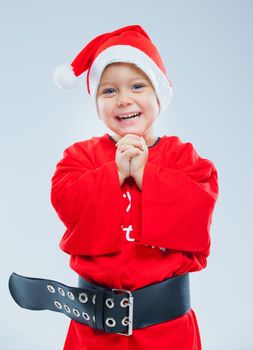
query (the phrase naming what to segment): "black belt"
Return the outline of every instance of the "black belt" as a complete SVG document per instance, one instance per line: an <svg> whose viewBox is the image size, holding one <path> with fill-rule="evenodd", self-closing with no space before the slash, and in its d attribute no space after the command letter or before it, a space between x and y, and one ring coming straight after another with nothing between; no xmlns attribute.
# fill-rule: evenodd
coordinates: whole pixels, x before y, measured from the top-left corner
<svg viewBox="0 0 253 350"><path fill-rule="evenodd" d="M131 291L120 289L112 289L98 285L92 284L79 276L78 287L71 287L53 280L27 277L12 273L9 279L9 289L12 296L16 303L23 308L34 310L48 310L60 312L78 322L109 333L116 333L124 335L131 335L133 329L141 328L174 319L183 315L189 311L191 307L190 302L190 292L189 273L181 275Z"/></svg>

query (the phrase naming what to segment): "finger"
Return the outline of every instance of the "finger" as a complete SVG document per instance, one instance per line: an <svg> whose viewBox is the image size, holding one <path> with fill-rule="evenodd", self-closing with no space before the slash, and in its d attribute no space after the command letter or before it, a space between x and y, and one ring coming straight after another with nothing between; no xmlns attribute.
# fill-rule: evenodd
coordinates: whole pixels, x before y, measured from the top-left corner
<svg viewBox="0 0 253 350"><path fill-rule="evenodd" d="M118 149L121 153L125 151L129 146L130 145L124 145L122 144L118 146Z"/></svg>
<svg viewBox="0 0 253 350"><path fill-rule="evenodd" d="M145 149L146 145L146 143L143 137L141 137L141 141L143 149Z"/></svg>
<svg viewBox="0 0 253 350"><path fill-rule="evenodd" d="M146 145L146 142L144 138L142 136L141 138L143 143Z"/></svg>
<svg viewBox="0 0 253 350"><path fill-rule="evenodd" d="M126 155L130 158L134 157L140 154L142 152L139 149L133 146L129 145L123 145L125 146L121 146L119 150L120 153Z"/></svg>
<svg viewBox="0 0 253 350"><path fill-rule="evenodd" d="M122 145L120 146L119 147L119 151L122 152L126 152L124 151L129 150L134 154L138 154L143 151L143 150L137 147L130 145Z"/></svg>
<svg viewBox="0 0 253 350"><path fill-rule="evenodd" d="M141 136L134 134L126 134L126 135L119 139L116 144L117 145L121 143L122 143L125 144L123 143L131 144L136 141L139 142L137 141L141 140Z"/></svg>
<svg viewBox="0 0 253 350"><path fill-rule="evenodd" d="M120 145L119 148L118 148L121 153L125 152L127 150L135 148L131 145L124 144L126 145Z"/></svg>
<svg viewBox="0 0 253 350"><path fill-rule="evenodd" d="M140 154L141 154L141 150L135 147L130 147L124 152L127 152L128 155L134 157L132 156L136 156Z"/></svg>
<svg viewBox="0 0 253 350"><path fill-rule="evenodd" d="M129 145L137 147L141 150L144 150L145 149L145 145L143 140L140 137L137 141L136 139L134 140L130 140L127 142L122 141L118 143L118 147L122 146Z"/></svg>

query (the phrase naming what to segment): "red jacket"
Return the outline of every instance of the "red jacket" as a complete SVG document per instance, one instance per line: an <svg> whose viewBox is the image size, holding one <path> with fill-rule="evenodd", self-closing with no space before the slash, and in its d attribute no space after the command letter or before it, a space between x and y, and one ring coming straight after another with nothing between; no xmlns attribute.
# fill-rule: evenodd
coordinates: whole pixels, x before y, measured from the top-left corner
<svg viewBox="0 0 253 350"><path fill-rule="evenodd" d="M136 185L134 179L130 177L120 186L115 156L116 150L115 143L107 133L100 137L93 137L88 140L77 142L64 150L63 156L56 166L56 170L52 178L51 202L66 229L60 243L60 248L70 256L70 265L72 269L92 283L114 288L134 290L183 273L197 271L205 268L210 251L210 229L213 212L218 195L218 178L216 168L210 160L200 157L190 142L182 143L179 137L163 135L155 145L148 148L149 157L144 169L142 191ZM121 350L125 349L152 350L156 347L160 350L201 350L201 343L197 319L192 308L188 313L176 319L133 331L133 335L129 337L117 334L109 334L71 320L65 344L64 350Z"/></svg>

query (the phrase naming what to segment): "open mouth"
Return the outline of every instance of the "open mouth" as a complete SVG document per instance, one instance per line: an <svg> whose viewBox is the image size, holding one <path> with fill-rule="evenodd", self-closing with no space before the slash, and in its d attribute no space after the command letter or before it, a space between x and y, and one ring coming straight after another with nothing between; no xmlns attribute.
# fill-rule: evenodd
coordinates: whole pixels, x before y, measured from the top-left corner
<svg viewBox="0 0 253 350"><path fill-rule="evenodd" d="M131 114L124 116L117 116L116 119L121 120L119 121L124 120L125 120L137 118L141 116L142 114L143 113L139 112L135 114Z"/></svg>

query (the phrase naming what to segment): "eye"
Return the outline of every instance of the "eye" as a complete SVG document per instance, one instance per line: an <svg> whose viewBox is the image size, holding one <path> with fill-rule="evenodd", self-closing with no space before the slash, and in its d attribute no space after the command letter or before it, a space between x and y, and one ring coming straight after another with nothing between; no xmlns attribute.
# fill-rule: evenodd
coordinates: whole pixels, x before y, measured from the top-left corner
<svg viewBox="0 0 253 350"><path fill-rule="evenodd" d="M141 88L145 86L142 84L135 84L132 86L137 87Z"/></svg>
<svg viewBox="0 0 253 350"><path fill-rule="evenodd" d="M112 88L108 88L104 90L103 89L103 94L107 94L108 96L108 92L113 91L111 90L116 90Z"/></svg>

